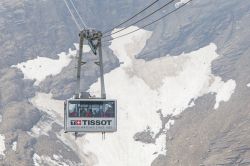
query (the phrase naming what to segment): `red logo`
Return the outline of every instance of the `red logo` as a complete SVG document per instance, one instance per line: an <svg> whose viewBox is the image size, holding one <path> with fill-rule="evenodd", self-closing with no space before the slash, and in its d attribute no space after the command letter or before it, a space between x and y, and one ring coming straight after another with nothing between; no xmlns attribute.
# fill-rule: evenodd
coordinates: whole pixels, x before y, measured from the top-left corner
<svg viewBox="0 0 250 166"><path fill-rule="evenodd" d="M80 120L71 120L71 125L81 125L82 123L82 121Z"/></svg>
<svg viewBox="0 0 250 166"><path fill-rule="evenodd" d="M76 125L81 125L81 120L76 120Z"/></svg>

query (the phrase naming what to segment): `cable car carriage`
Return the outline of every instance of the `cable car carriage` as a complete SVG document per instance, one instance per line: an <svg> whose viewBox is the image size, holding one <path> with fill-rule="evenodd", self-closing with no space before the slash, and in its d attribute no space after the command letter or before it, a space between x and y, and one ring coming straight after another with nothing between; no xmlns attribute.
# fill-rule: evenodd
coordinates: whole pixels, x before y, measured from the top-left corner
<svg viewBox="0 0 250 166"><path fill-rule="evenodd" d="M69 99L65 101L64 124L64 128L65 132L113 132L117 130L116 107L116 100L96 99Z"/></svg>
<svg viewBox="0 0 250 166"><path fill-rule="evenodd" d="M76 95L71 99L67 99L64 103L64 127L65 133L70 132L75 132L76 137L78 132L102 132L103 134L106 132L115 132L117 129L117 104L116 100L106 99L106 96L104 82L103 69L102 50L101 41L102 33L98 31L92 30L87 30L85 29L80 32L79 37L80 35L79 52L77 70L77 80ZM82 62L82 58L83 40L87 39L89 45L93 53L96 55L98 51L99 57L99 62L94 63L100 67L101 98L94 98L89 96L89 93L85 92L81 92L80 88L80 84L81 66L87 62Z"/></svg>

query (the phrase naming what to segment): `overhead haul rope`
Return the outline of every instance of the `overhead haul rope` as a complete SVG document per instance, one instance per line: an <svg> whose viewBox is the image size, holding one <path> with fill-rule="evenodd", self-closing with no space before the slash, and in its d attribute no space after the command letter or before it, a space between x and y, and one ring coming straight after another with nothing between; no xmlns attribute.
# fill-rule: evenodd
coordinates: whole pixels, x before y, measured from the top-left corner
<svg viewBox="0 0 250 166"><path fill-rule="evenodd" d="M118 36L110 40L106 40L102 42L105 43L103 42L108 43L110 41L117 39L135 32L152 24L153 24L158 21L164 18L180 9L185 6L190 2L193 0L189 0L189 1L185 3L179 7L164 15L156 20L153 21L145 25L141 28L139 28L133 31L127 33L120 36ZM161 48L165 45L163 45L159 47L155 49L154 49L143 54L141 55L144 55L152 53L157 50L158 50L158 48ZM109 44L105 45L102 45L105 47L109 45ZM68 6L67 3L66 5ZM75 68L70 68L73 69Z"/></svg>
<svg viewBox="0 0 250 166"><path fill-rule="evenodd" d="M150 25L156 22L169 15L172 13L173 13L185 6L190 2L193 0L189 0L189 1L185 3L181 6L170 12L166 14L154 21L148 24L147 24L144 26L142 28ZM164 45L162 45L154 49L143 54L140 55L145 55L150 54L156 51L158 51L158 49L164 47ZM121 36L119 36L116 38L120 37L119 38L124 36L135 32L141 29L136 29L138 30L135 30ZM76 69L74 68L70 68L69 70ZM114 40L113 38L112 40L108 40L110 41ZM109 45L105 45L105 47L107 46ZM103 138L105 138L104 136Z"/></svg>
<svg viewBox="0 0 250 166"><path fill-rule="evenodd" d="M71 3L78 16L79 17L84 28L84 29L88 27L87 26L85 22L84 23L83 19L76 8L73 1L71 0L69 0Z"/></svg>
<svg viewBox="0 0 250 166"><path fill-rule="evenodd" d="M78 16L79 17L82 24L82 28L80 25L76 19L76 18L70 8L67 2L65 1L67 0L64 0L64 2L68 10L71 15L71 16L77 27L80 32L81 30L86 28L87 27L78 11L75 6L72 0L70 0L70 2ZM74 59L75 63L74 65L75 65L74 69L77 70L77 66L76 68L77 62L77 56L79 55L76 55ZM77 136L77 133L75 133L76 135L74 136Z"/></svg>
<svg viewBox="0 0 250 166"><path fill-rule="evenodd" d="M115 39L123 37L135 32L142 29L143 28L144 28L155 23L156 22L157 22L173 13L177 11L185 6L190 2L193 0L190 0L188 1L179 7L166 14L159 18L143 26L142 27L132 31L119 36L112 38L114 39L104 40L103 42L107 43L107 42L115 40Z"/></svg>
<svg viewBox="0 0 250 166"><path fill-rule="evenodd" d="M80 32L82 30L81 27L77 21L69 6L67 2L65 1L67 0L64 0L64 2L67 8L70 13L72 18L76 25Z"/></svg>
<svg viewBox="0 0 250 166"><path fill-rule="evenodd" d="M162 6L151 13L145 16L137 21L134 22L123 28L122 28L119 30L108 35L102 37L104 38L108 37L112 35L120 32L123 31L131 26L136 24L151 16L162 9L174 2L176 0L172 0L168 2Z"/></svg>
<svg viewBox="0 0 250 166"><path fill-rule="evenodd" d="M154 1L143 9L131 17L121 23L117 25L111 29L104 31L103 34L105 34L112 31L114 29L121 26L122 25L134 18L145 11L152 6L157 2L160 0L156 0Z"/></svg>

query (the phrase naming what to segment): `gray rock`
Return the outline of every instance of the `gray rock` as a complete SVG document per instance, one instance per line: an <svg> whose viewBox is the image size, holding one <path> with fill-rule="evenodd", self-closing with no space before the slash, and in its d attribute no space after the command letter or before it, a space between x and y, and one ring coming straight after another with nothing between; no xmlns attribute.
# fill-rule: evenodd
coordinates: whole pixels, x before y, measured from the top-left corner
<svg viewBox="0 0 250 166"><path fill-rule="evenodd" d="M33 85L33 81L27 80L23 80L23 75L20 70L19 72L17 69L12 68L10 69L4 69L0 71L0 80L1 84L0 85L0 105L3 105L9 103L13 101L27 101L27 99L35 95L35 90L32 85Z"/></svg>
<svg viewBox="0 0 250 166"><path fill-rule="evenodd" d="M147 130L145 131L139 132L135 134L133 138L134 138L135 141L139 141L145 143L154 143L155 141L155 140L152 136L152 132L149 131L151 130Z"/></svg>
<svg viewBox="0 0 250 166"><path fill-rule="evenodd" d="M15 131L19 129L25 131L29 131L33 126L33 125L37 123L40 118L40 114L38 110L30 104L22 102L11 102L11 103L5 106L3 110L3 117L0 129L5 132L10 131Z"/></svg>

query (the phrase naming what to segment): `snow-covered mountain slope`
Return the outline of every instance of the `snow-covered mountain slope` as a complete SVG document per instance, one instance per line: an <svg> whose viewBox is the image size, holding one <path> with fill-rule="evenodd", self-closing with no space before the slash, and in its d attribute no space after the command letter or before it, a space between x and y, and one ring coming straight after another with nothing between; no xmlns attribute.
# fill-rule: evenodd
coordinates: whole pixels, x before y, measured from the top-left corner
<svg viewBox="0 0 250 166"><path fill-rule="evenodd" d="M142 30L137 33L126 38L114 41L110 47L114 52L123 64L118 68L105 75L107 90L107 97L118 99L118 132L111 136L110 141L106 144L99 141L98 145L98 137L90 134L85 137L89 140L89 145L84 147L89 149L89 151L97 155L100 165L150 165L155 154L165 154L165 136L162 132L158 138L156 136L160 131L162 124L158 110L160 110L164 117L171 115L177 115L191 105L189 102L207 93L216 93L217 99L215 107L216 109L221 101L227 101L233 92L236 85L235 81L231 80L225 83L218 77L211 75L211 64L214 59L218 57L216 53L216 46L212 44L194 52L176 57L166 57L147 62L133 58L140 50L148 38L150 32ZM151 135L156 141L150 144L138 143L133 143L132 137L138 132L146 131L149 127ZM154 81L158 83L162 81L162 85L157 89L151 89L149 84L144 80L142 76L146 79L152 76ZM156 74L163 72L169 73L164 69L163 65L168 66L178 66L182 69L171 68L176 73L172 75ZM97 96L99 82L91 86L90 91L93 90ZM110 149L116 154L111 154L100 149ZM168 129L166 124L163 129L165 131ZM137 27L131 27L128 31L135 29ZM127 157L123 158L125 149ZM104 154L106 153L110 154L110 157ZM226 89L221 91L221 88ZM120 149L120 146L125 148ZM116 159L113 162L112 158Z"/></svg>
<svg viewBox="0 0 250 166"><path fill-rule="evenodd" d="M147 164L154 158L151 166L206 165L249 165L250 151L250 113L249 63L250 59L250 30L250 5L249 1L227 0L193 0L190 4L147 28L145 32L150 39L143 39L142 43L147 40L145 46L139 45L140 49L135 50L136 45L128 47L134 50L133 54L122 45L114 47L104 47L103 52L107 85L121 88L118 84L125 85L127 93L134 94L139 90L136 99L147 100L142 97L146 94L152 97L158 95L157 99L147 104L149 108L154 108L157 101L162 109L157 112L149 110L152 117L144 116L148 121L139 120L142 124L128 132L131 138L123 141L130 141L130 146L148 145L144 149L154 149L158 150L157 146L166 147L167 153L160 150L147 159ZM21 1L17 0L2 0L0 6L0 122L1 145L0 165L16 165L24 166L37 164L44 165L82 165L93 165L99 161L105 161L99 149L89 149L82 148L86 142L78 144L70 134L65 135L62 131L60 114L62 100L71 97L75 88L75 79L74 62L68 59L69 65L57 68L58 74L47 72L45 80L41 79L40 84L34 87L34 80L24 79L23 71L12 66L30 61L35 62L38 57L45 57L52 62L58 62L58 54L66 50L78 41L78 31L63 1L59 0L50 1L38 0ZM127 1L105 0L78 1L74 0L76 7L86 22L88 26L103 31L107 30L130 17L152 1L148 0L131 0ZM82 88L95 93L99 90L96 83L99 72L93 61L94 57L90 64L85 66L82 73L84 83ZM137 25L141 27L146 23L154 20L187 0L178 0L167 8L157 13L150 19L145 20ZM136 122L131 117L131 111L126 104L137 104L127 98L119 98L125 105L118 109L127 111L129 121ZM122 84L118 79L113 82L112 76L116 76L120 73L127 78ZM153 7L142 15L148 14L162 5L165 1L160 1ZM124 95L121 91L109 93L110 97ZM87 53L83 60L91 60L86 56L95 57ZM198 59L195 53L206 55ZM203 64L197 60L207 60L207 64ZM80 141L91 136L86 135L81 137ZM108 145L97 141L103 148ZM120 117L120 122L124 123L124 117ZM165 138L165 143L161 144L161 138ZM158 118L161 122L151 123ZM125 64L119 64L118 58ZM200 82L191 86L192 82ZM119 137L124 133L116 133ZM146 123L152 127L145 127ZM148 154L140 152L142 156ZM125 126L119 126L124 130ZM117 149L114 145L111 149ZM89 145L95 144L90 141ZM107 140L112 137L108 135ZM184 91L185 86L189 87Z"/></svg>
<svg viewBox="0 0 250 166"><path fill-rule="evenodd" d="M216 45L212 44L193 52L187 53L177 56L168 56L148 61L134 58L144 47L148 39L150 39L151 32L144 30L139 31L124 38L113 41L110 47L118 58L121 63L120 67L113 70L105 75L107 98L117 99L118 103L118 132L108 134L105 141L101 140L100 134L89 133L83 136L74 141L72 136L67 136L62 131L56 135L69 146L78 152L82 159L87 163L101 166L112 165L130 166L137 165L150 165L157 155L162 154L166 154L166 135L164 134L175 121L171 120L166 122L162 121L162 117L174 116L179 114L187 108L195 106L193 101L206 94L214 93L216 97L216 102L213 109L218 108L221 101L228 101L236 86L236 82L232 79L225 82L218 76L214 76L211 72L211 63L219 56L216 52ZM39 122L37 126L34 126L30 134L34 136L47 135L51 128L49 127L54 122L62 126L63 114L63 101L55 100L51 98L51 94L38 93L31 101L37 108L47 113L56 121L45 122ZM99 92L99 81L90 86L89 92L94 95L98 96ZM148 134L148 139L135 139L135 135L140 132L144 132ZM27 76L35 69L28 66L33 64L29 62L21 64L31 69L23 73ZM128 31L136 29L138 27L130 27ZM93 157L85 157L88 154ZM82 149L79 153L78 149Z"/></svg>

